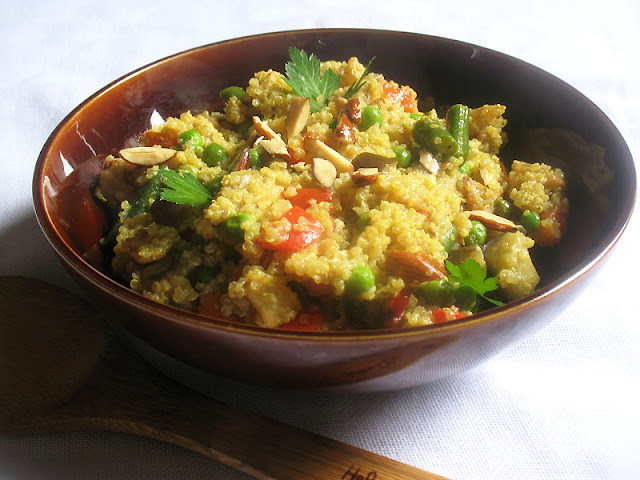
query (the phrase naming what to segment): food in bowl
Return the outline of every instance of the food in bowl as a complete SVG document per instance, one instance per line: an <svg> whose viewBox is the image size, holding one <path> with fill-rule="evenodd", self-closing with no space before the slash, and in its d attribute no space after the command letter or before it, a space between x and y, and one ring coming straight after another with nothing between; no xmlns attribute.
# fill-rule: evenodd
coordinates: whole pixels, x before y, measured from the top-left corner
<svg viewBox="0 0 640 480"><path fill-rule="evenodd" d="M419 99L411 86L401 86L354 59L325 62L292 47L284 74L271 70L257 72L245 88L231 86L220 92L226 104L222 112L188 112L158 122L141 136L140 143L106 158L95 195L114 213L114 227L102 240L112 276L150 299L214 317L231 319L266 327L316 331L414 327L454 320L533 293L540 279L528 250L558 244L567 228L568 203L564 171L541 162L531 163L498 157L506 141L505 105L468 106L457 104L443 110L434 108L433 99Z"/></svg>

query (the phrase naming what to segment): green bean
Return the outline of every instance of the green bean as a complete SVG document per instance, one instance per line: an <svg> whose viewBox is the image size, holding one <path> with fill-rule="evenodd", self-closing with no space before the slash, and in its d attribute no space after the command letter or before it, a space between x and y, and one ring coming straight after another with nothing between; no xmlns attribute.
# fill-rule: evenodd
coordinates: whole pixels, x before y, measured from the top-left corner
<svg viewBox="0 0 640 480"><path fill-rule="evenodd" d="M224 88L220 93L221 98L227 103L232 97L237 97L240 101L244 101L245 91L240 87L235 86L232 86Z"/></svg>
<svg viewBox="0 0 640 480"><path fill-rule="evenodd" d="M413 138L417 143L428 150L435 155L443 155L454 156L459 154L459 146L449 131L436 122L433 122L427 119L422 119L415 124L413 132Z"/></svg>
<svg viewBox="0 0 640 480"><path fill-rule="evenodd" d="M240 243L244 241L244 230L242 227L242 223L250 220L254 217L251 214L242 212L229 218L225 225L225 230L230 239L237 243Z"/></svg>
<svg viewBox="0 0 640 480"><path fill-rule="evenodd" d="M459 153L466 162L469 152L469 120L470 116L468 107L460 104L453 105L448 111L446 117L447 123L447 127L452 136L459 146Z"/></svg>
<svg viewBox="0 0 640 480"><path fill-rule="evenodd" d="M214 197L219 193L222 188L222 182L224 175L221 175L205 182L204 181L204 185Z"/></svg>
<svg viewBox="0 0 640 480"><path fill-rule="evenodd" d="M455 304L462 310L471 310L475 305L477 301L477 293L471 286L465 285L461 285L454 289L453 293L455 300Z"/></svg>
<svg viewBox="0 0 640 480"><path fill-rule="evenodd" d="M134 201L130 204L130 208L124 213L124 218L131 218L137 215L148 211L152 200L158 199L163 187L163 179L162 172L158 170L158 173L144 184L139 191ZM104 246L115 243L119 229L122 223L119 217L108 233L101 239L100 244Z"/></svg>
<svg viewBox="0 0 640 480"><path fill-rule="evenodd" d="M458 236L457 230L455 226L452 226L450 230L447 233L443 242L444 249L448 254L455 246L458 242L457 238Z"/></svg>
<svg viewBox="0 0 640 480"><path fill-rule="evenodd" d="M463 162L458 168L458 171L464 175L467 176L471 175L470 174L470 167L467 161Z"/></svg>
<svg viewBox="0 0 640 480"><path fill-rule="evenodd" d="M440 280L435 280L423 282L419 285L417 293L423 300L432 305L437 305L441 306L450 305L454 302L453 291L453 286L445 279Z"/></svg>

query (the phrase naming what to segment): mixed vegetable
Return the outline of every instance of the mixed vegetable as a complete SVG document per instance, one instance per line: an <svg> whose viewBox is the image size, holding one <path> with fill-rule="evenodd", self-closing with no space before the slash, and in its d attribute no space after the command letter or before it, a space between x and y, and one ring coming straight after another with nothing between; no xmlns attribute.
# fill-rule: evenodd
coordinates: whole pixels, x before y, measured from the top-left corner
<svg viewBox="0 0 640 480"><path fill-rule="evenodd" d="M395 328L408 325L404 315L422 304L431 324L454 320L531 292L539 280L527 252L534 240L542 246L557 243L566 229L566 201L556 202L555 208L539 210L516 206L528 204L517 196L528 172L527 167L513 163L524 172L521 185L501 172L497 174L512 190L497 196L488 207L487 187L476 179L484 175L470 155L470 126L475 125L472 108L459 104L451 106L442 120L434 113L419 113L415 91L380 78L381 101L399 105L412 122L411 143L394 145L392 157L364 151L349 159L312 131L303 132L311 115L326 111L331 100L338 108L329 124L336 143L352 144L359 133L379 129L386 121L380 102L363 105L358 93L366 85L373 59L338 99L335 94L341 83L341 76L323 66L318 58L292 46L283 78L292 95L280 134L258 115L235 126L235 134L245 139L244 147L232 153L193 127L172 136L170 132L149 130L143 137L147 146L125 149L119 153L126 162L146 168L146 178L103 239L102 246L111 250L125 238L119 235L124 224L141 215L153 215L152 206L160 202L186 207L183 217L202 217L210 204L217 199L232 173L259 169L282 160L293 173L304 168L312 173L315 184L286 190L282 195L291 205L276 221L285 226L276 235L259 227L255 215L243 210L227 216L215 238L239 250L248 241L257 248L283 259L322 240L327 226L311 212L320 204L329 204L329 213L333 214L336 180L346 175L356 188L370 188L388 168L406 170L416 168L433 175L456 168L457 187L466 198L465 214L440 239L446 260L415 251L391 249L385 252L384 276L402 279L402 285L372 302L371 293L378 283L377 267L364 263L355 265L344 280L343 298L330 315L340 321L331 323L321 310L321 297L335 294L326 284L300 281L293 287L281 287L281 301L293 305L286 320L268 320L274 307L247 293L251 307L264 325L303 331L324 330L330 328ZM198 310L206 315L241 318L225 305L226 291L211 287L221 275L221 267L202 265L188 272ZM173 169L167 166L178 152L190 152L219 175L204 179L195 165L186 162ZM230 86L219 93L227 105L245 109L248 93L239 86ZM564 187L561 173L542 169L545 189L562 196ZM353 218L353 231L361 235L372 223L372 211ZM286 141L301 135L303 156ZM186 234L177 227L178 235L170 240L173 249ZM166 252L151 257L150 263L169 258ZM310 305L302 305L300 299L310 300ZM430 211L420 212L429 219ZM288 300L289 291L296 295Z"/></svg>

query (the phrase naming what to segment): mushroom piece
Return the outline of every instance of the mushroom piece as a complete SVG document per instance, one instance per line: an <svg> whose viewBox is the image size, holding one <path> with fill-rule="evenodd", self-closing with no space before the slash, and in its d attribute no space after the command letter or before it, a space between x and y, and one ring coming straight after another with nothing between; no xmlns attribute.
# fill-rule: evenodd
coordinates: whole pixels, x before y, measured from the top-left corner
<svg viewBox="0 0 640 480"><path fill-rule="evenodd" d="M442 263L425 254L419 254L411 252L398 250L390 250L386 252L386 267L390 274L402 277L406 279L419 281L440 280L446 277Z"/></svg>
<svg viewBox="0 0 640 480"><path fill-rule="evenodd" d="M314 158L312 161L313 168L313 172L314 176L319 183L325 188L330 188L334 183L337 176L337 172L336 168L333 163L328 160L321 158Z"/></svg>
<svg viewBox="0 0 640 480"><path fill-rule="evenodd" d="M119 153L120 157L132 164L148 167L160 164L172 158L176 155L177 151L172 149L160 147L132 147L120 150Z"/></svg>
<svg viewBox="0 0 640 480"><path fill-rule="evenodd" d="M338 173L346 172L351 173L354 171L354 167L348 159L323 142L316 138L308 138L305 144L313 156L325 159L331 162L335 167Z"/></svg>
<svg viewBox="0 0 640 480"><path fill-rule="evenodd" d="M287 116L285 120L285 127L288 140L301 133L305 127L310 114L310 100L306 97L295 96L291 100L288 106Z"/></svg>
<svg viewBox="0 0 640 480"><path fill-rule="evenodd" d="M501 232L513 232L517 230L517 225L510 220L492 213L482 210L473 210L468 212L470 220L478 221L488 228L494 230Z"/></svg>
<svg viewBox="0 0 640 480"><path fill-rule="evenodd" d="M434 175L438 173L440 166L438 161L433 154L426 149L420 149L419 154L419 163L430 173L434 174Z"/></svg>
<svg viewBox="0 0 640 480"><path fill-rule="evenodd" d="M387 157L370 152L362 152L353 158L352 162L354 169L371 168L376 168L380 171L384 170L388 166L393 166L398 162L393 158Z"/></svg>

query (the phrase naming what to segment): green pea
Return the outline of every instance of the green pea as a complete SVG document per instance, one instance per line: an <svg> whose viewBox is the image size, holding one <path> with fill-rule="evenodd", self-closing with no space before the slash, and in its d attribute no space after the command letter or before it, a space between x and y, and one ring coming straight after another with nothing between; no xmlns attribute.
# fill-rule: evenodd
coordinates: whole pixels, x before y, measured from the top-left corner
<svg viewBox="0 0 640 480"><path fill-rule="evenodd" d="M382 125L383 121L383 115L380 109L376 106L371 105L363 108L361 112L361 121L358 125L358 128L363 131L367 130L375 124Z"/></svg>
<svg viewBox="0 0 640 480"><path fill-rule="evenodd" d="M494 206L494 213L498 215L508 219L515 220L519 215L519 209L506 199L500 198L495 201Z"/></svg>
<svg viewBox="0 0 640 480"><path fill-rule="evenodd" d="M527 210L523 212L520 218L520 223L524 226L528 233L532 233L538 230L540 226L540 218L538 213L534 211Z"/></svg>
<svg viewBox="0 0 640 480"><path fill-rule="evenodd" d="M417 143L428 150L435 155L440 154L450 156L455 156L459 154L459 148L458 144L449 131L442 127L439 123L430 121L427 119L422 119L415 124L413 132L413 138Z"/></svg>
<svg viewBox="0 0 640 480"><path fill-rule="evenodd" d="M204 143L204 139L200 133L196 129L192 129L183 132L178 138L178 143L180 147L184 150L186 148L192 148L198 156L202 153Z"/></svg>
<svg viewBox="0 0 640 480"><path fill-rule="evenodd" d="M450 230L447 233L444 239L443 244L446 252L449 253L455 247L458 242L458 235L456 227L452 226Z"/></svg>
<svg viewBox="0 0 640 480"><path fill-rule="evenodd" d="M401 168L405 168L409 167L412 161L412 153L407 149L403 147L398 147L391 149L395 154L395 159L397 163L397 167Z"/></svg>
<svg viewBox="0 0 640 480"><path fill-rule="evenodd" d="M453 293L456 305L462 310L470 310L474 307L477 302L477 293L471 286L463 285L456 288Z"/></svg>
<svg viewBox="0 0 640 480"><path fill-rule="evenodd" d="M215 196L219 193L222 188L222 181L224 176L221 175L205 182L204 181L204 185L209 191L213 196Z"/></svg>
<svg viewBox="0 0 640 480"><path fill-rule="evenodd" d="M359 265L354 268L351 273L350 276L345 285L348 292L353 294L357 294L365 292L370 289L375 285L375 275L369 266L365 265Z"/></svg>
<svg viewBox="0 0 640 480"><path fill-rule="evenodd" d="M453 288L449 282L445 279L440 280L435 280L423 282L419 285L417 293L423 300L430 304L443 306L452 304L454 300L453 295Z"/></svg>
<svg viewBox="0 0 640 480"><path fill-rule="evenodd" d="M481 223L477 221L472 221L472 226L470 230L469 234L465 239L465 245L482 245L485 243L487 235L487 230L485 226Z"/></svg>
<svg viewBox="0 0 640 480"><path fill-rule="evenodd" d="M211 141L204 149L203 152L203 160L208 166L212 167L220 165L224 170L228 165L229 160L229 156L226 150L220 145Z"/></svg>
<svg viewBox="0 0 640 480"><path fill-rule="evenodd" d="M221 98L227 103L232 97L237 97L240 101L244 101L245 91L241 87L233 86L224 88L220 93Z"/></svg>
<svg viewBox="0 0 640 480"><path fill-rule="evenodd" d="M370 224L370 219L369 215L365 213L359 216L355 223L355 227L356 231L361 232Z"/></svg>
<svg viewBox="0 0 640 480"><path fill-rule="evenodd" d="M256 148L249 148L249 167L255 169L261 168L264 164L264 158L260 151Z"/></svg>
<svg viewBox="0 0 640 480"><path fill-rule="evenodd" d="M421 119L423 115L422 113L410 113L410 118L413 120L417 121Z"/></svg>
<svg viewBox="0 0 640 480"><path fill-rule="evenodd" d="M211 267L203 266L196 270L194 277L193 277L196 283L202 283L207 284L211 281L215 279L219 273L219 270Z"/></svg>
<svg viewBox="0 0 640 480"><path fill-rule="evenodd" d="M242 224L247 221L251 220L254 217L250 214L246 213L240 213L228 219L225 225L225 230L230 239L231 239L237 243L240 243L244 241L244 229L242 228Z"/></svg>
<svg viewBox="0 0 640 480"><path fill-rule="evenodd" d="M458 171L464 175L467 176L471 175L470 174L470 168L469 164L465 161L465 162L461 164L458 168Z"/></svg>

